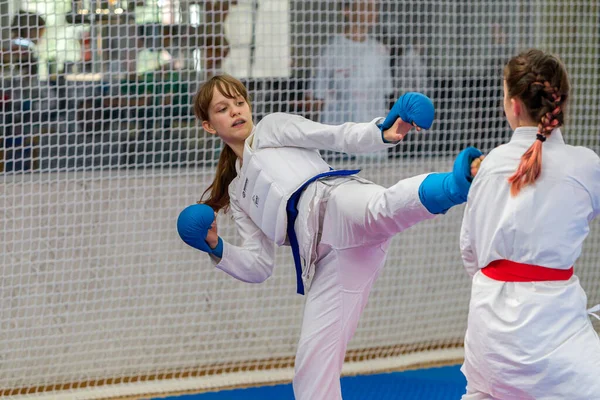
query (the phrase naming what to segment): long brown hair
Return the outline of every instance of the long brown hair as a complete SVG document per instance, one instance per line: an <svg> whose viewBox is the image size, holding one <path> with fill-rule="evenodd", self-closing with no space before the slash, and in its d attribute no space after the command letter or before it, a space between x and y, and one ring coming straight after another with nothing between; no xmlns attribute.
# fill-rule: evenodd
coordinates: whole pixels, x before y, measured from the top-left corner
<svg viewBox="0 0 600 400"><path fill-rule="evenodd" d="M504 78L506 82L508 91L508 97L521 99L531 120L538 122L538 130L537 139L523 155L517 170L508 180L511 185L511 195L516 196L522 188L535 182L541 173L542 153L542 144L554 129L564 125L565 109L569 94L570 87L566 69L558 57L536 49L531 49L514 57L509 61L504 70Z"/></svg>
<svg viewBox="0 0 600 400"><path fill-rule="evenodd" d="M222 210L227 211L230 203L230 198L228 190L229 185L237 175L235 165L237 157L233 150L226 144L224 143L217 166L215 177L212 183L204 192L198 202L208 205L216 212ZM196 118L201 121L209 121L209 107L213 97L213 93L215 88L225 97L232 99L241 95L250 106L250 101L247 90L243 83L234 77L227 75L216 75L201 85L193 100L193 108Z"/></svg>

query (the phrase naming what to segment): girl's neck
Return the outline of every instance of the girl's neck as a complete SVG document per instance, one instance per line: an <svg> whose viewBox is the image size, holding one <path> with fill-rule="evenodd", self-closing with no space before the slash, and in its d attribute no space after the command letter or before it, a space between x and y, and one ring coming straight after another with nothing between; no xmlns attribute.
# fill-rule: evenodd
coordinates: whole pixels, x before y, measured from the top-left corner
<svg viewBox="0 0 600 400"><path fill-rule="evenodd" d="M534 127L539 127L537 126L539 125L532 121L519 121L517 127L517 128Z"/></svg>
<svg viewBox="0 0 600 400"><path fill-rule="evenodd" d="M517 127L537 127L538 123L531 118L529 117L528 113L524 113L519 116L519 117L517 121Z"/></svg>
<svg viewBox="0 0 600 400"><path fill-rule="evenodd" d="M244 146L244 142L240 142L242 143L228 144L227 144L233 151L236 155L237 157L240 161L241 162L243 158Z"/></svg>

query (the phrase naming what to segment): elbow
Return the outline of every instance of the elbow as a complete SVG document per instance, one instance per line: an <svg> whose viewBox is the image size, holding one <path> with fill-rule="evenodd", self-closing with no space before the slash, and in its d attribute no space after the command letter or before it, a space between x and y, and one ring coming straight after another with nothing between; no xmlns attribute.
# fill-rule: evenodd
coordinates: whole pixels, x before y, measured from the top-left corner
<svg viewBox="0 0 600 400"><path fill-rule="evenodd" d="M272 263L269 263L264 260L258 260L247 266L244 275L243 279L237 278L247 283L259 284L264 282L272 275L273 267Z"/></svg>
<svg viewBox="0 0 600 400"><path fill-rule="evenodd" d="M272 272L273 268L267 264L263 264L256 268L256 273L254 278L255 278L253 282L256 283L262 283L266 281L272 274Z"/></svg>
<svg viewBox="0 0 600 400"><path fill-rule="evenodd" d="M264 282L272 275L270 274L261 274L263 275L258 275L253 279L251 283L259 284Z"/></svg>
<svg viewBox="0 0 600 400"><path fill-rule="evenodd" d="M259 270L253 270L249 271L245 271L244 273L236 272L232 272L224 271L236 279L243 282L253 284L258 284L262 283L268 279L271 275L271 273L267 271Z"/></svg>
<svg viewBox="0 0 600 400"><path fill-rule="evenodd" d="M477 261L474 255L470 252L463 252L462 254L462 258L463 264L467 272L471 277L475 275L475 273L479 270Z"/></svg>
<svg viewBox="0 0 600 400"><path fill-rule="evenodd" d="M475 263L464 263L465 269L468 275L472 278L479 270L479 269Z"/></svg>

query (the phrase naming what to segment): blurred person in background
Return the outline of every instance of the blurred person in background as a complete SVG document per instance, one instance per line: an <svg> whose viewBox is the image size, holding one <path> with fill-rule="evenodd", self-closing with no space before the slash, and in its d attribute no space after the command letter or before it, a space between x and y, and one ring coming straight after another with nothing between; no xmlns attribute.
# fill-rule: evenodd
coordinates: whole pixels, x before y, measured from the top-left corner
<svg viewBox="0 0 600 400"><path fill-rule="evenodd" d="M348 122L358 122L368 120L374 115L385 115L388 110L387 100L393 91L389 53L387 48L373 37L370 33L371 28L378 22L379 8L376 0L349 0L342 3L342 12L344 19L344 32L332 36L321 52L313 71L308 98L313 101L312 107L319 111L319 122L333 125Z"/></svg>
<svg viewBox="0 0 600 400"><path fill-rule="evenodd" d="M2 61L4 65L9 67L14 70L14 74L28 77L37 76L39 67L39 57L37 51L37 47L45 32L45 20L40 15L24 11L19 11L13 18L11 25L11 36L10 47L2 50Z"/></svg>
<svg viewBox="0 0 600 400"><path fill-rule="evenodd" d="M317 113L317 120L323 124L336 125L346 122L359 122L368 120L374 115L385 115L388 110L388 100L394 92L389 53L387 47L375 39L371 32L372 28L379 22L379 4L374 0L346 0L341 3L344 25L343 33L334 35L323 48L314 68L309 84L309 90L306 96L308 108ZM386 158L386 150L362 156L369 158Z"/></svg>
<svg viewBox="0 0 600 400"><path fill-rule="evenodd" d="M5 172L26 171L35 168L37 130L41 126L32 124L48 119L48 113L53 105L49 89L45 86L41 85L39 79L39 56L37 47L44 36L46 24L45 18L37 14L20 10L13 18L11 25L11 39L7 47L2 49L1 56L3 77L4 77L2 94L3 100L1 126L1 140L0 149L3 153L3 168Z"/></svg>

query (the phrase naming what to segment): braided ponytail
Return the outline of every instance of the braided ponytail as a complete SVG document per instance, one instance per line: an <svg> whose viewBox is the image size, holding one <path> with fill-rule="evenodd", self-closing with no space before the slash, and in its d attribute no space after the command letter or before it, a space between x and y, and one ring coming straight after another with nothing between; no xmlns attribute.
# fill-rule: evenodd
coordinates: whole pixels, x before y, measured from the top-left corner
<svg viewBox="0 0 600 400"><path fill-rule="evenodd" d="M517 97L523 102L530 116L534 121L538 121L538 130L535 142L531 146L523 155L517 171L507 179L511 186L511 195L516 196L524 186L533 184L538 178L541 172L542 164L542 145L553 130L563 125L564 121L564 105L568 97L569 83L565 68L555 56L549 55L539 50L530 50L511 59L505 69L505 79L507 83L509 98Z"/></svg>

